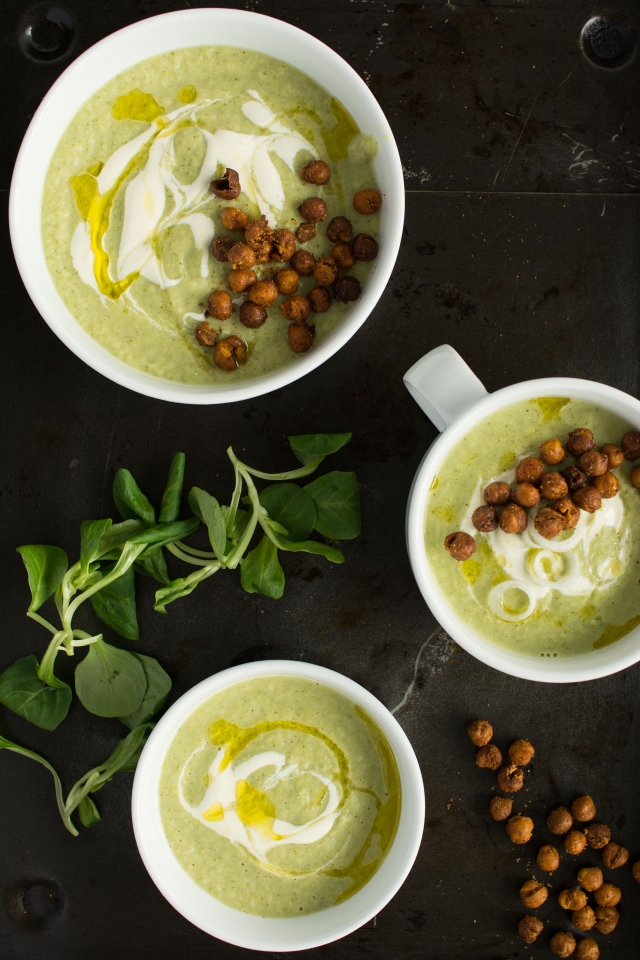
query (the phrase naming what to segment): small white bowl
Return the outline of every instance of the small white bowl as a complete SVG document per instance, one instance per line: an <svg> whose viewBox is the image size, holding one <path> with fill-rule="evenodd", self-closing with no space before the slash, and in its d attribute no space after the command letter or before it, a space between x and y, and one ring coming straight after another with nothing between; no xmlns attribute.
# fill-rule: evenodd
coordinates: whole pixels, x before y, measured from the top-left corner
<svg viewBox="0 0 640 960"><path fill-rule="evenodd" d="M607 409L640 430L640 402L628 394L598 382L571 378L545 378L518 383L489 394L474 373L451 346L443 345L427 353L404 376L404 383L414 398L441 433L425 455L416 473L408 500L406 520L407 546L414 575L425 600L438 621L456 642L479 660L510 675L529 680L560 683L590 680L606 676L631 666L640 660L640 625L610 646L575 656L546 658L517 654L482 637L456 615L439 586L427 558L424 540L426 506L432 482L445 458L454 446L481 420L509 405L542 396L558 396L582 400Z"/></svg>
<svg viewBox="0 0 640 960"><path fill-rule="evenodd" d="M417 855L422 837L425 809L422 777L414 751L404 732L390 712L370 693L357 683L334 671L308 663L275 660L250 663L230 668L204 680L181 697L160 720L148 739L138 763L133 786L132 811L135 838L145 866L160 891L178 912L202 930L220 939L244 948L272 952L310 949L336 940L359 928L377 914L396 893L406 878ZM236 910L215 899L195 883L178 862L169 845L162 825L159 802L159 781L166 752L178 728L203 703L218 692L240 682L266 676L295 676L322 683L343 694L362 707L381 729L395 755L401 783L401 811L397 832L386 858L366 885L346 901L316 913L290 918L265 918Z"/></svg>
<svg viewBox="0 0 640 960"><path fill-rule="evenodd" d="M37 309L57 336L79 357L99 373L139 393L161 399L187 403L204 404L246 400L283 387L316 368L336 352L354 335L375 307L391 275L401 241L404 216L404 185L400 157L386 117L366 84L340 56L313 36L279 20L247 11L216 8L177 11L142 20L103 39L75 60L52 86L33 117L19 152L12 179L9 210L11 238L17 265L25 285ZM79 325L59 295L47 267L41 235L41 208L45 175L61 135L85 101L120 72L151 56L186 47L206 45L229 45L264 53L300 69L339 99L364 133L376 135L379 147L374 166L384 201L381 209L379 252L360 297L328 339L281 370L242 382L206 386L177 383L141 372L108 353Z"/></svg>

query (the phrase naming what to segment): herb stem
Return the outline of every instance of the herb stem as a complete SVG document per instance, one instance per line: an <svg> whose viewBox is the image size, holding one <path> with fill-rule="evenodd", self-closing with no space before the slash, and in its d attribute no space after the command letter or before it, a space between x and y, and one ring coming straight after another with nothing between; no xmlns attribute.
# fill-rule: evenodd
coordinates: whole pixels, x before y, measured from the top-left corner
<svg viewBox="0 0 640 960"><path fill-rule="evenodd" d="M226 524L226 533L228 538L231 538L233 532L242 490L242 477L236 463L232 460L235 476L235 484L231 502L227 515ZM228 453L232 452L230 447Z"/></svg>
<svg viewBox="0 0 640 960"><path fill-rule="evenodd" d="M207 554L207 559L198 558L198 557L184 553L181 549L177 547L175 543L166 544L166 547L173 555L189 564L201 567L205 567L209 566L211 562L211 558L215 558L215 554Z"/></svg>
<svg viewBox="0 0 640 960"><path fill-rule="evenodd" d="M147 546L147 543L138 544L134 544L127 542L123 548L119 559L110 574L102 578L83 592L71 603L66 612L65 622L70 625L73 616L80 605L92 595L105 587L123 575Z"/></svg>
<svg viewBox="0 0 640 960"><path fill-rule="evenodd" d="M35 612L33 611L27 611L27 616L39 623L53 634L58 633L58 630L48 621Z"/></svg>
<svg viewBox="0 0 640 960"><path fill-rule="evenodd" d="M202 551L185 544L181 539L173 542L178 548L186 553L193 555L193 556L210 559L215 559L215 553L208 551Z"/></svg>
<svg viewBox="0 0 640 960"><path fill-rule="evenodd" d="M295 470L278 473L266 473L250 467L240 462L235 456L231 447L228 447L227 453L232 462L243 473L247 473L261 479L278 481L285 480L291 480L307 476L315 471L325 457L321 457Z"/></svg>

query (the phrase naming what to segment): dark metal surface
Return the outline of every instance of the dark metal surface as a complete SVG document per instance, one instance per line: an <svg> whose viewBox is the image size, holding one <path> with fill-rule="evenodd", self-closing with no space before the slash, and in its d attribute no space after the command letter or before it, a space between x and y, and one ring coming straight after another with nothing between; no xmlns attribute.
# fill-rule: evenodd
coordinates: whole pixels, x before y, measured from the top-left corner
<svg viewBox="0 0 640 960"><path fill-rule="evenodd" d="M521 907L517 893L539 844L551 840L543 821L551 806L590 791L615 837L640 859L640 667L597 682L568 686L539 685L509 678L476 662L438 630L414 583L404 547L404 511L411 478L435 432L400 383L403 371L431 347L448 340L492 390L526 378L562 374L598 379L638 395L640 141L638 59L619 70L598 69L581 53L580 30L597 12L640 25L636 0L612 0L604 11L583 0L468 0L434 2L266 0L244 6L291 21L332 45L365 77L384 108L399 142L409 194L404 244L388 290L361 332L331 361L291 387L250 402L215 408L171 405L137 396L98 376L66 350L37 315L14 267L6 228L2 233L3 288L1 546L3 626L0 643L0 667L43 647L43 631L25 618L27 583L15 546L50 541L75 552L80 520L110 514L110 481L121 464L131 468L145 490L158 497L170 456L179 448L187 453L187 481L226 496L232 480L223 450L232 441L252 463L274 470L291 462L285 438L290 433L352 430L354 441L335 457L335 469L355 469L362 485L363 535L345 545L342 568L301 554L284 557L288 588L278 603L241 592L236 574L219 575L161 617L151 611L152 584L140 584L141 651L157 656L174 678L173 699L204 677L239 661L274 656L315 661L354 677L392 708L410 693L398 717L416 749L426 782L427 824L422 848L409 880L376 921L336 944L308 953L315 959L503 960L547 957L549 934L568 925L553 892L575 881L576 863L565 857L542 917L548 923L538 943L528 948L514 934ZM130 775L113 781L99 795L103 821L74 840L59 823L48 773L16 755L0 755L3 908L0 912L0 960L173 960L177 957L234 959L244 952L205 936L175 913L151 883L136 852L129 815ZM60 3L75 25L48 27L35 36L45 60L25 57L26 2L7 0L0 7L2 86L5 111L0 177L3 206L19 141L41 97L74 56L116 28L183 4L124 0ZM463 726L477 714L491 718L500 747L523 735L537 748L524 802L536 820L534 842L516 849L486 813L494 777L476 768ZM109 753L123 727L85 713L76 703L60 730L48 734L5 712L0 731L41 752L59 768L66 786ZM609 938L597 935L603 955L632 960L640 953L640 890L626 866L610 877L623 888L620 926ZM58 39L68 52L55 60ZM594 851L580 862L600 862Z"/></svg>

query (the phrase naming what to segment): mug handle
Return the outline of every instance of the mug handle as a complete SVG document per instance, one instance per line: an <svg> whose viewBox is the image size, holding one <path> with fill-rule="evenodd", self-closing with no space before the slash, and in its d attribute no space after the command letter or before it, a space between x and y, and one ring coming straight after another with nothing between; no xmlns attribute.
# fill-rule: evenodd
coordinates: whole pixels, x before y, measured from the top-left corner
<svg viewBox="0 0 640 960"><path fill-rule="evenodd" d="M440 432L444 431L465 409L489 394L483 385L459 354L449 344L444 344L428 352L406 372L403 378L404 384L414 399Z"/></svg>

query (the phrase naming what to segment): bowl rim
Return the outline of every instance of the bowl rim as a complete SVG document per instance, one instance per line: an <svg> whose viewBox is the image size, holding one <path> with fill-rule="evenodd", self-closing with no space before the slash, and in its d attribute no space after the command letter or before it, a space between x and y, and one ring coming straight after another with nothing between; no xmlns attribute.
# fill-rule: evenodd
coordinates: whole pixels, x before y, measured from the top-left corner
<svg viewBox="0 0 640 960"><path fill-rule="evenodd" d="M100 39L70 63L49 89L30 122L17 155L11 182L9 204L10 236L16 263L29 296L43 319L66 346L93 369L122 386L149 397L191 404L211 404L247 400L282 388L317 368L345 345L367 319L381 297L391 275L401 242L405 207L403 171L398 149L386 116L367 85L345 59L314 36L280 19L251 11L215 7L171 11L133 23ZM68 310L49 274L41 237L41 197L49 164L60 137L43 136L43 128L62 103L70 84L82 84L83 75L91 72L92 62L111 55L123 42L156 36L158 49L145 53L113 73L112 78L125 69L162 52L159 36L180 22L220 26L226 24L253 25L263 36L286 36L294 47L301 45L328 63L341 85L356 89L358 102L371 119L370 126L378 140L380 157L384 150L390 174L381 190L391 206L380 241L380 250L360 298L323 343L280 369L236 384L194 385L167 380L140 370L115 357L88 334ZM37 226L24 213L33 182L38 183ZM247 43L245 47L271 56L265 44ZM174 49L206 44L177 43ZM34 176L33 170L44 166L41 176ZM43 141L48 145L42 161ZM75 112L64 123L64 131ZM92 88L85 100L95 92Z"/></svg>
<svg viewBox="0 0 640 960"><path fill-rule="evenodd" d="M160 719L145 744L135 774L132 795L132 815L134 834L140 855L151 878L165 898L188 920L209 934L240 947L271 952L311 949L344 937L372 919L393 897L407 877L420 848L425 814L424 788L419 764L410 741L391 712L372 694L358 683L333 670L303 661L269 660L252 662L228 668L203 680L182 695ZM269 676L290 676L320 682L343 694L365 709L380 728L393 750L401 779L401 812L395 838L383 862L364 887L342 903L302 917L284 918L263 918L228 907L198 887L178 862L170 848L161 822L158 785L165 756L179 727L203 703L222 690L244 681ZM178 893L178 885L189 894Z"/></svg>
<svg viewBox="0 0 640 960"><path fill-rule="evenodd" d="M427 503L431 484L438 469L449 452L478 422L514 403L540 396L566 396L601 405L640 429L640 401L621 390L596 381L564 377L551 377L519 382L490 393L464 410L439 436L425 454L415 474L408 500L406 516L406 535L407 547L414 576L425 601L440 624L463 649L487 665L518 678L540 682L563 683L595 680L627 668L640 660L640 626L636 627L618 641L599 650L573 656L550 658L519 654L482 637L458 616L448 602L437 581L429 563L424 545L424 528Z"/></svg>

